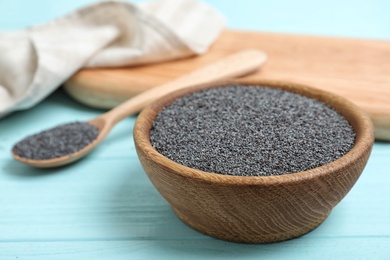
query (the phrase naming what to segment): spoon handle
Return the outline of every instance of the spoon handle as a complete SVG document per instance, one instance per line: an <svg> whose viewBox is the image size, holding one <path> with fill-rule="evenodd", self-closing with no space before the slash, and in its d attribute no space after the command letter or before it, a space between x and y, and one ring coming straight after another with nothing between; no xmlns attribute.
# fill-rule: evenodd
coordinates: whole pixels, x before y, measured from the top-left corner
<svg viewBox="0 0 390 260"><path fill-rule="evenodd" d="M197 70L191 72L174 80L141 93L102 115L106 120L110 120L112 125L126 117L140 111L154 100L176 90L225 78L243 76L258 69L267 59L266 54L260 50L248 49L228 56L218 61Z"/></svg>

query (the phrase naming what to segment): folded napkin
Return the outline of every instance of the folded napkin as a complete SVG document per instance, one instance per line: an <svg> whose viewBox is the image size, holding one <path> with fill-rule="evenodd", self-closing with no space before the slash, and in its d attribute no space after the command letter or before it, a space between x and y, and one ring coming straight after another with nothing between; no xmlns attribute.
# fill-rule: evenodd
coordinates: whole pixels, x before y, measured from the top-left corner
<svg viewBox="0 0 390 260"><path fill-rule="evenodd" d="M156 0L135 5L127 2L107 1L94 4L78 10L72 13L43 25L36 26L22 31L0 33L0 118L14 111L30 108L41 101L81 68L126 66L164 61L206 52L208 48L218 36L225 24L223 17L216 11L209 6L197 0Z"/></svg>

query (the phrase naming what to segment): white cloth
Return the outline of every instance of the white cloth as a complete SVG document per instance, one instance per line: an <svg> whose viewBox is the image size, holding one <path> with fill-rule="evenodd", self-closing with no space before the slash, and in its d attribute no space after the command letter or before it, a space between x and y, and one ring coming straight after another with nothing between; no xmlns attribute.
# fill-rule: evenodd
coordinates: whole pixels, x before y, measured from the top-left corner
<svg viewBox="0 0 390 260"><path fill-rule="evenodd" d="M39 102L52 92L77 71L82 68L89 67L115 67L151 63L204 53L217 37L225 25L223 17L216 11L204 3L196 0L156 0L137 5L126 2L109 1L97 3L78 10L72 13L43 25L36 26L22 31L0 33L0 118L14 111L30 108Z"/></svg>

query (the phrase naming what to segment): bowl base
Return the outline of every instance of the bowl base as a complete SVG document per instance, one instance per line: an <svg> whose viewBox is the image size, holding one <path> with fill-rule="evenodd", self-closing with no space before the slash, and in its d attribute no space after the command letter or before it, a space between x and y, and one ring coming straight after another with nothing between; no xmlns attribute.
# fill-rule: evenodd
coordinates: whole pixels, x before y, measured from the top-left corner
<svg viewBox="0 0 390 260"><path fill-rule="evenodd" d="M329 216L330 212L322 217L317 219L309 224L301 228L286 232L282 233L272 234L240 234L226 233L222 231L218 230L211 230L207 228L188 218L178 210L172 207L171 207L174 212L179 218L182 221L187 225L197 231L215 238L227 241L239 243L254 244L265 244L285 241L288 240L300 237L310 232L319 226Z"/></svg>

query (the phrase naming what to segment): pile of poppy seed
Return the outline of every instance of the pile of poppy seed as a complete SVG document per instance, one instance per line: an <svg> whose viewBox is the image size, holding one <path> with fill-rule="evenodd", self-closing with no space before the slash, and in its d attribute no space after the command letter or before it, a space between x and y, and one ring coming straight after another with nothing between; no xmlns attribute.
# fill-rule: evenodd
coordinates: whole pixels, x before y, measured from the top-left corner
<svg viewBox="0 0 390 260"><path fill-rule="evenodd" d="M74 122L72 123L64 124L27 137L14 145L12 152L23 158L37 160L44 160L56 158L68 155L78 151L82 149L96 139L100 131L96 127L84 122Z"/></svg>
<svg viewBox="0 0 390 260"><path fill-rule="evenodd" d="M318 101L293 93L282 90L258 86L232 86L215 88L198 92L179 98L160 112L154 120L150 133L150 140L152 145L159 153L180 164L203 171L227 175L246 176L264 176L288 174L312 169L329 163L343 156L354 147L355 134L353 129L345 118L333 109Z"/></svg>

